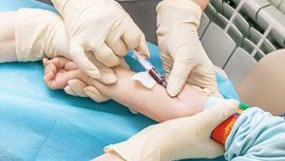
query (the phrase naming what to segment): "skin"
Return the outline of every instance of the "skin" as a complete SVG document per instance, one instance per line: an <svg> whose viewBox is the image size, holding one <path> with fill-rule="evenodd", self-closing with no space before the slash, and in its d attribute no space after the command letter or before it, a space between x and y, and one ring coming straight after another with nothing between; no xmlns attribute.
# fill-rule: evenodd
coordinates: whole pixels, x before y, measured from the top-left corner
<svg viewBox="0 0 285 161"><path fill-rule="evenodd" d="M116 84L112 85L106 85L89 77L76 68L76 65L68 59L61 57L57 57L51 60L44 59L45 73L44 79L46 83L50 88L55 89L60 89L64 88L69 80L74 79L79 79L87 84L87 85L94 86L102 93L106 96L116 101L157 121L160 122L181 117L193 115L201 111L207 97L203 95L200 88L187 85L184 88L181 94L177 97L173 98L169 97L164 88L157 84L152 89L148 89L144 87L138 82L132 80L132 75L136 74L126 67L120 66L113 69L118 76L118 80ZM148 98L146 99L140 99L142 98Z"/></svg>

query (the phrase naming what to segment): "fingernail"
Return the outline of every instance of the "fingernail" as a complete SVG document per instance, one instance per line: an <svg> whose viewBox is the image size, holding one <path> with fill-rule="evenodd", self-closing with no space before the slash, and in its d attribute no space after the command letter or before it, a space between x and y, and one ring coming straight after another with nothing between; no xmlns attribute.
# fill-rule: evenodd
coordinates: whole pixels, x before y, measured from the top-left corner
<svg viewBox="0 0 285 161"><path fill-rule="evenodd" d="M98 103L99 101L98 102L98 97L99 97L97 93L92 92L92 90L90 90L87 88L85 89L84 90L84 91L88 97L89 97L94 100L94 101Z"/></svg>
<svg viewBox="0 0 285 161"><path fill-rule="evenodd" d="M77 93L79 93L81 88L79 83L79 87L78 84L70 83L71 84L67 84Z"/></svg>
<svg viewBox="0 0 285 161"><path fill-rule="evenodd" d="M70 95L74 95L73 91L71 90L72 89L68 86L64 88L65 93L66 93Z"/></svg>
<svg viewBox="0 0 285 161"><path fill-rule="evenodd" d="M144 51L144 55L149 58L150 58L150 54L147 50L145 53Z"/></svg>
<svg viewBox="0 0 285 161"><path fill-rule="evenodd" d="M178 95L183 87L183 83L182 81L178 81L171 79L170 79L168 83L167 89L168 93L171 97L174 97Z"/></svg>
<svg viewBox="0 0 285 161"><path fill-rule="evenodd" d="M117 79L116 75L113 73L106 73L103 75L102 76L100 79L103 83L108 84L112 84L116 83Z"/></svg>
<svg viewBox="0 0 285 161"><path fill-rule="evenodd" d="M100 72L96 70L91 70L93 71L87 71L86 73L93 78L97 79L100 78Z"/></svg>

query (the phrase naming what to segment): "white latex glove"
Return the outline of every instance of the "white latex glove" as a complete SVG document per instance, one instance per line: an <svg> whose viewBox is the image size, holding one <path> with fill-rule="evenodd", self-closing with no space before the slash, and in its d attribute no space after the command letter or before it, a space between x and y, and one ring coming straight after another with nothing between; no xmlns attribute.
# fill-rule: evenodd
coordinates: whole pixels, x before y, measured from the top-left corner
<svg viewBox="0 0 285 161"><path fill-rule="evenodd" d="M161 53L161 57L164 69L166 71L166 75L168 79L168 85L167 90L170 96L177 96L181 91L185 83L203 88L204 93L209 96L217 92L217 86L214 67L204 50L199 39L199 36L197 31L202 13L200 6L191 0L164 0L158 4L157 9L156 8L158 14L157 23L158 28L157 32L159 48Z"/></svg>
<svg viewBox="0 0 285 161"><path fill-rule="evenodd" d="M52 0L53 4L58 10L64 19L70 41L70 55L72 60L77 64L79 68L90 76L97 79L102 78L100 81L106 84L111 84L116 82L116 76L110 67L118 65L121 58L127 54L128 49L135 49L144 53L148 56L149 54L146 44L145 36L124 9L114 0Z"/></svg>
<svg viewBox="0 0 285 161"><path fill-rule="evenodd" d="M95 101L96 102L104 102L110 100L110 98L106 96L102 93L94 86L89 86L85 83L80 80L74 79L76 80L71 80L69 81L67 86L64 89L65 92L70 95L82 97L88 97ZM128 65L123 58L120 62L120 65L124 66L126 68L130 69ZM135 112L130 109L134 114ZM92 79L91 77L90 79Z"/></svg>
<svg viewBox="0 0 285 161"><path fill-rule="evenodd" d="M70 95L82 97L88 97L95 101L96 102L104 102L110 100L110 98L105 96L105 95L100 92L97 88L93 86L89 86L80 80L74 79L76 80L72 80L68 81L68 84L64 89L65 92Z"/></svg>
<svg viewBox="0 0 285 161"><path fill-rule="evenodd" d="M169 161L190 158L212 158L223 155L224 151L223 146L217 143L210 138L212 132L215 127L238 110L238 102L232 100L228 101L223 101L206 110L202 111L202 112L190 117L181 118L150 126L128 140L124 142L106 147L105 152L115 153L127 161Z"/></svg>
<svg viewBox="0 0 285 161"><path fill-rule="evenodd" d="M18 61L35 61L40 60L44 57L52 58L56 56L63 56L68 58L68 40L64 24L60 16L53 12L39 9L30 9L21 9L17 11L17 16L15 27L16 50Z"/></svg>
<svg viewBox="0 0 285 161"><path fill-rule="evenodd" d="M15 32L16 38L16 50L18 61L35 61L40 60L44 57L53 58L57 56L63 56L69 58L68 49L69 51L68 39L63 21L59 15L50 11L43 10L39 9L20 9L17 13L16 28ZM79 80L70 80L67 87L65 87L65 93L75 96L87 97L88 96L94 100L100 102L108 100L108 98L101 94L95 87L89 86ZM103 67L100 69L104 69Z"/></svg>

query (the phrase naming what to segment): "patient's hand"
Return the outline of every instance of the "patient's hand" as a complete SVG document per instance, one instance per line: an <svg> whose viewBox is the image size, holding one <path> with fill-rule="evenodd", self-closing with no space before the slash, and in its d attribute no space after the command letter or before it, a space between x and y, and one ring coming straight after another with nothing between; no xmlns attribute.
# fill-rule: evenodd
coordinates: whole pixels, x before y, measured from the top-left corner
<svg viewBox="0 0 285 161"><path fill-rule="evenodd" d="M84 80L88 77L81 73L80 71L75 64L71 61L63 57L57 57L51 60L46 59L43 59L44 71L44 80L48 87L52 89L63 89L66 85L67 87L67 83L69 80L76 79Z"/></svg>

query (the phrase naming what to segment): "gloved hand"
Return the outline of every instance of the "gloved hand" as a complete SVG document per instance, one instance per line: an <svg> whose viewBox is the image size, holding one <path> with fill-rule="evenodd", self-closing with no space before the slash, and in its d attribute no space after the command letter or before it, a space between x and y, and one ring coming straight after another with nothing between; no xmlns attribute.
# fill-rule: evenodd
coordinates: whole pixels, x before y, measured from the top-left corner
<svg viewBox="0 0 285 161"><path fill-rule="evenodd" d="M118 65L121 58L127 54L128 49L135 49L149 55L144 34L142 32L122 7L114 0L52 0L53 4L58 10L64 19L70 41L70 55L72 60L77 64L79 68L93 78L100 79L104 74L106 78L99 80L107 85L116 82L116 76L110 67ZM97 59L100 63L96 62Z"/></svg>
<svg viewBox="0 0 285 161"><path fill-rule="evenodd" d="M64 91L68 94L75 96L84 97L88 97L95 101L96 102L104 102L110 100L110 98L101 93L97 88L93 86L89 86L85 83L80 80L78 80L74 79L69 81L67 86L64 89ZM120 63L120 65L124 66L124 67L129 69L129 67L127 63L126 63L123 58ZM135 112L130 109L134 114ZM91 77L90 79L92 79Z"/></svg>
<svg viewBox="0 0 285 161"><path fill-rule="evenodd" d="M69 49L68 40L64 24L60 16L55 13L49 11L38 9L20 9L17 13L16 28L15 32L16 42L16 50L18 61L35 61L40 60L44 57L53 58L57 56L63 56L70 59L68 52ZM91 86L87 87L87 85L79 80L70 80L67 87L64 88L66 93L74 96L89 97L100 102L105 101L108 99L103 95L94 87ZM104 69L103 65L101 69ZM106 77L100 77L104 79Z"/></svg>
<svg viewBox="0 0 285 161"><path fill-rule="evenodd" d="M68 84L64 89L65 92L70 95L82 97L88 97L95 101L96 102L104 102L110 100L110 98L102 94L97 88L93 86L89 86L80 80L75 79L73 80L68 81Z"/></svg>
<svg viewBox="0 0 285 161"><path fill-rule="evenodd" d="M169 121L156 125L150 126L128 140L124 142L106 147L104 151L114 153L125 159L127 161L169 161L190 158L213 158L221 155L225 152L223 146L217 143L210 138L212 132L215 127L238 110L238 102L231 100L227 101L223 101L206 110L202 111L202 112L190 117L181 118Z"/></svg>
<svg viewBox="0 0 285 161"><path fill-rule="evenodd" d="M190 0L164 0L158 4L157 9L156 8L158 14L157 23L158 31L157 29L158 42L161 55L162 63L168 79L168 85L167 90L170 96L175 96L179 94L186 83L201 87L206 95L211 95L217 93L217 86L214 66L209 59L204 50L199 39L197 29L199 25L202 14L202 11L199 5Z"/></svg>
<svg viewBox="0 0 285 161"><path fill-rule="evenodd" d="M38 9L30 9L22 9L18 10L17 15L15 26L15 38L16 52L18 60L22 62L25 61L35 61L40 60L44 57L52 58L56 56L63 56L68 58L68 40L64 24L60 16L55 13L49 11Z"/></svg>

